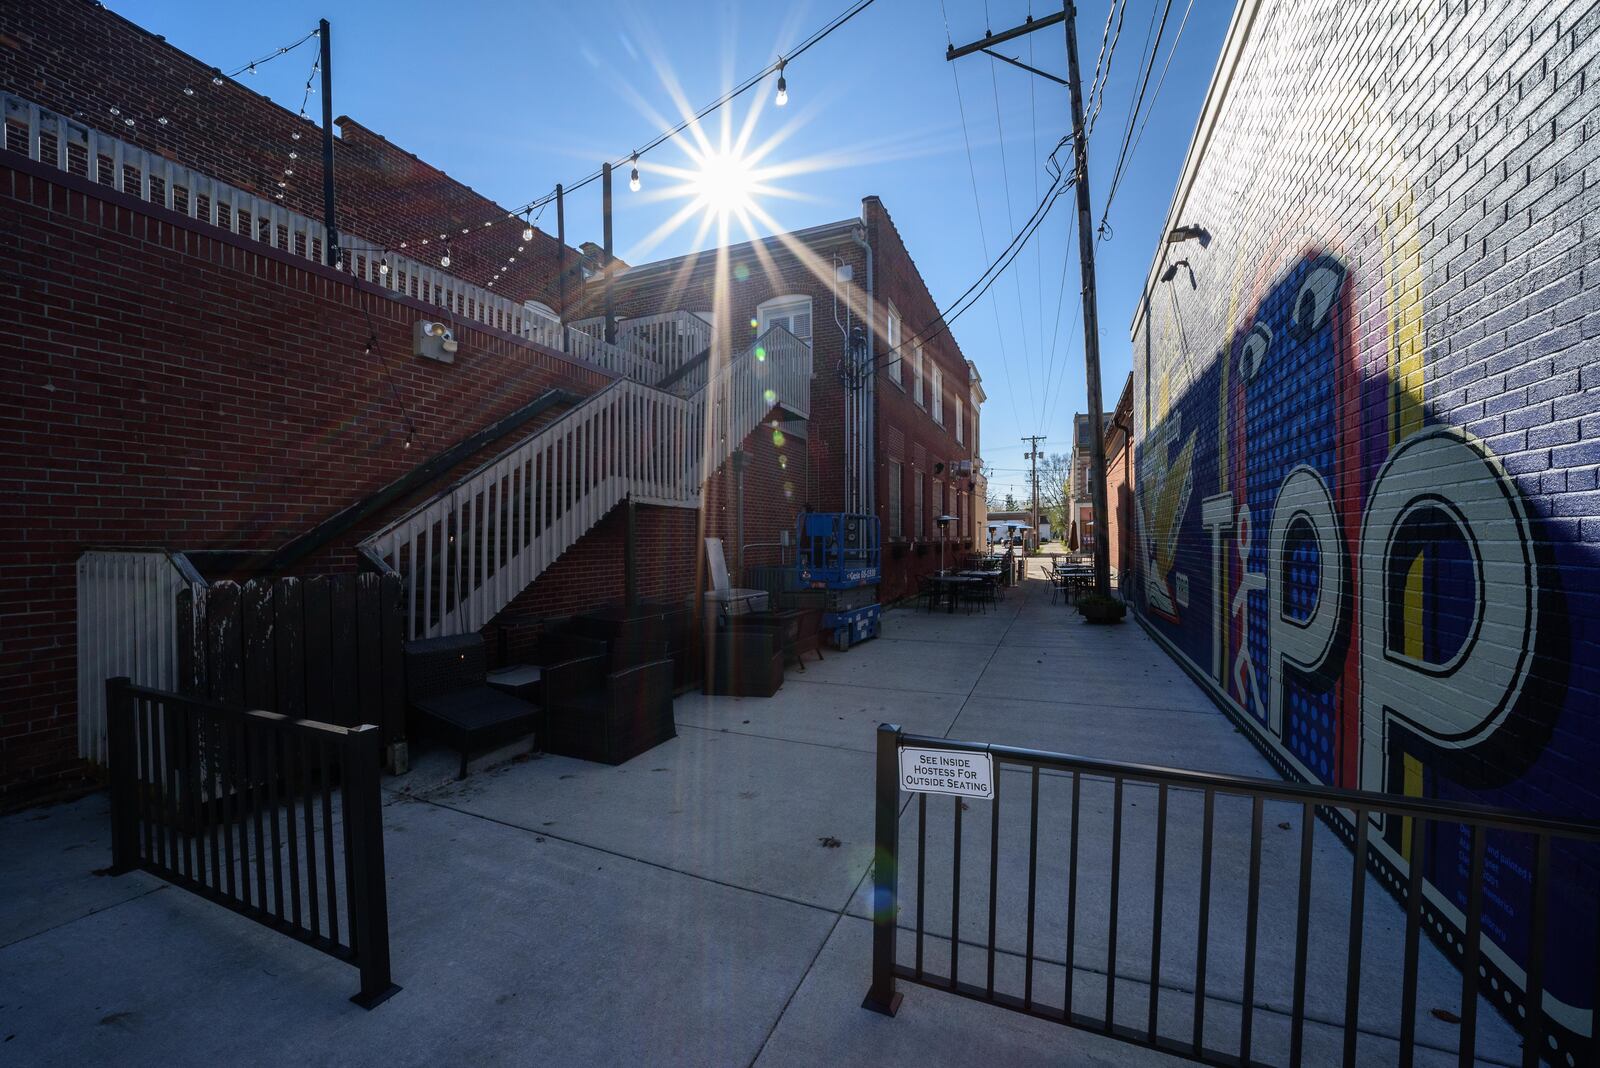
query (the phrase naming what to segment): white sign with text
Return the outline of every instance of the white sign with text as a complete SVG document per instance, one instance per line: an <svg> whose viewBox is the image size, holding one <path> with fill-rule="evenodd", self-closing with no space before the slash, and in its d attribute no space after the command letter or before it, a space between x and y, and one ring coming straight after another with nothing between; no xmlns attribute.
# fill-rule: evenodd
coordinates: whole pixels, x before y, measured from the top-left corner
<svg viewBox="0 0 1600 1068"><path fill-rule="evenodd" d="M922 748L902 747L899 751L900 784L903 789L912 792L949 794L986 800L992 797L993 783L992 757L986 753L974 753Z"/></svg>

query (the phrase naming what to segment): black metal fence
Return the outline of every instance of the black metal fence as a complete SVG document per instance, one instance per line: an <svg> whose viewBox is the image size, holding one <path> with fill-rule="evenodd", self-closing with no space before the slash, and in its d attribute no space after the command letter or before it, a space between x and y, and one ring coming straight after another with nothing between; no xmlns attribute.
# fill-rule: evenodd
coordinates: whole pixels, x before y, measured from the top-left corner
<svg viewBox="0 0 1600 1068"><path fill-rule="evenodd" d="M1600 1064L1595 999L1600 977L1595 880L1574 869L1551 874L1552 843L1596 857L1600 823L1542 818L1479 806L1105 761L903 733L887 724L878 730L872 981L864 1006L893 1015L901 1000L895 982L902 979L1212 1064L1401 1064L1417 1062ZM970 754L992 761L992 789L986 798L938 797L951 811L930 821L929 793L920 791L902 816L902 747ZM1460 869L1462 893L1448 896L1409 871L1438 873L1440 861ZM1486 893L1521 921L1519 928L1490 931L1483 911ZM1375 861L1377 837L1402 843L1405 871ZM1374 872L1388 876L1399 903L1366 892ZM1525 891L1509 878L1517 856L1527 858ZM915 834L914 849L900 849L901 819ZM1501 878L1486 877L1486 856L1499 857ZM912 900L902 905L901 869ZM1546 986L1559 971L1562 990Z"/></svg>
<svg viewBox="0 0 1600 1068"><path fill-rule="evenodd" d="M381 732L371 724L349 728L259 711L244 711L133 685L124 677L106 681L114 875L141 869L359 968L361 989L351 1000L370 1009L400 989L391 982L379 774Z"/></svg>

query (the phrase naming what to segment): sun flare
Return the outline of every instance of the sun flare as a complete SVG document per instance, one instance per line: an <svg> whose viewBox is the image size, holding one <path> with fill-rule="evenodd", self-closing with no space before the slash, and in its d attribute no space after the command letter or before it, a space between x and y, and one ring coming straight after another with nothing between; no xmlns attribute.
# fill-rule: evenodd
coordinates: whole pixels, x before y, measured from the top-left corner
<svg viewBox="0 0 1600 1068"><path fill-rule="evenodd" d="M689 180L699 209L722 217L747 214L755 204L754 197L758 184L755 173L750 161L732 149L724 149L703 155L698 162L698 169Z"/></svg>

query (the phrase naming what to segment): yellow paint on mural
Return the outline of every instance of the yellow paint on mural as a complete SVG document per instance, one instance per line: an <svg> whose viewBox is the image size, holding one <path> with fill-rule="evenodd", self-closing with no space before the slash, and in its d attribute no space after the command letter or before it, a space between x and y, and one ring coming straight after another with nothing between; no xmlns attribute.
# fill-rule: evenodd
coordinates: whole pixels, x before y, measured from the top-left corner
<svg viewBox="0 0 1600 1068"><path fill-rule="evenodd" d="M1388 337L1387 368L1390 384L1390 446L1420 430L1424 422L1424 343L1422 291L1423 275L1420 237L1416 218L1414 197L1408 187L1396 200L1392 212L1382 212L1385 261L1385 290L1388 307Z"/></svg>
<svg viewBox="0 0 1600 1068"><path fill-rule="evenodd" d="M1406 797L1421 797L1423 792L1423 766L1420 760L1409 754L1402 754L1403 771L1402 791ZM1402 824L1401 855L1409 861L1412 856L1412 836L1413 820L1409 817L1405 817Z"/></svg>

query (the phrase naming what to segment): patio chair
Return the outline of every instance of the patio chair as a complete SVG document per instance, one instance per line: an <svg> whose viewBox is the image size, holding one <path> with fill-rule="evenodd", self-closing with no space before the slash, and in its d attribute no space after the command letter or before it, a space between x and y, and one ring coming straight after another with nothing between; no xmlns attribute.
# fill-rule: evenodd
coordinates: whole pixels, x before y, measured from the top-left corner
<svg viewBox="0 0 1600 1068"><path fill-rule="evenodd" d="M407 704L420 734L432 737L460 752L459 780L466 778L470 754L489 750L534 732L538 717L535 705L487 684L487 656L483 641L477 633L412 641L404 646Z"/></svg>
<svg viewBox="0 0 1600 1068"><path fill-rule="evenodd" d="M670 658L658 659L607 673L605 657L587 655L545 668L544 751L616 766L676 736L673 703L674 664Z"/></svg>

